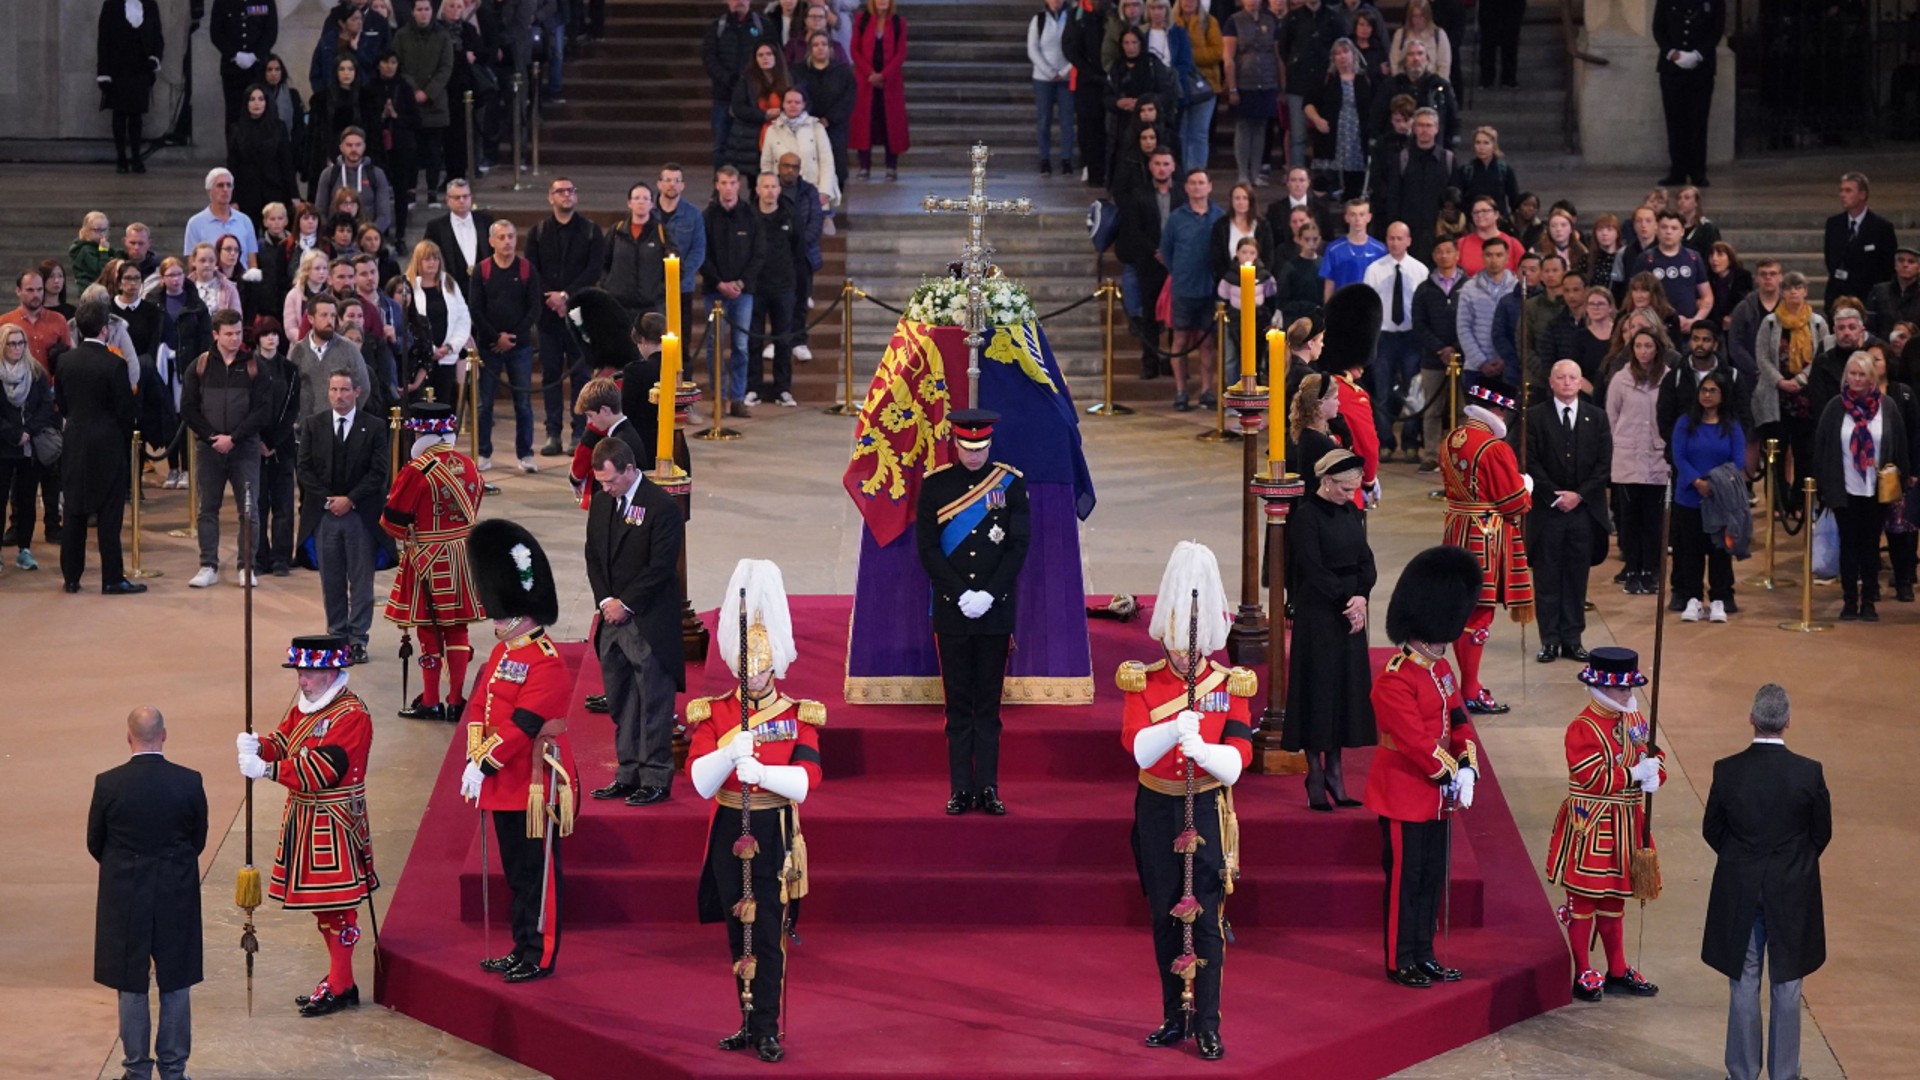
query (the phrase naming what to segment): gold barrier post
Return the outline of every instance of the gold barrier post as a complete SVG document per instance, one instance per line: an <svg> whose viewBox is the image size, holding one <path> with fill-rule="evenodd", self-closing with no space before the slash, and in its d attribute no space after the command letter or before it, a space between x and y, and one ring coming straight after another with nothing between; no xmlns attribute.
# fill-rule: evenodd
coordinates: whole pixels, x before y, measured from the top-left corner
<svg viewBox="0 0 1920 1080"><path fill-rule="evenodd" d="M198 484L197 471L197 440L189 430L184 436L187 445L188 495L188 514L186 527L169 531L168 535L177 538L197 539Z"/></svg>
<svg viewBox="0 0 1920 1080"><path fill-rule="evenodd" d="M389 409L390 439L390 457L389 480L390 486L396 477L401 460L400 440L402 428L402 410L396 406ZM427 392L430 401L432 392L430 387Z"/></svg>
<svg viewBox="0 0 1920 1080"><path fill-rule="evenodd" d="M481 365L477 350L469 348L467 389L470 456L477 462L479 458L480 400Z"/></svg>
<svg viewBox="0 0 1920 1080"><path fill-rule="evenodd" d="M1765 573L1748 580L1746 584L1770 590L1792 586L1797 583L1793 579L1776 574L1776 529L1777 519L1775 481L1775 467L1778 457L1779 439L1767 439L1764 445L1763 468L1763 504L1767 524Z"/></svg>
<svg viewBox="0 0 1920 1080"><path fill-rule="evenodd" d="M1445 371L1448 391L1448 418L1441 436L1443 446L1434 448L1436 459L1444 455L1444 439L1461 423L1461 383L1463 372L1462 362L1457 351L1447 359ZM1446 495L1444 489L1431 489L1426 496L1431 501L1445 501Z"/></svg>
<svg viewBox="0 0 1920 1080"><path fill-rule="evenodd" d="M143 569L141 565L141 502L143 498L142 483L143 468L141 432L137 429L132 433L131 452L131 511L130 515L131 537L130 565L124 574L129 580L163 577L163 571Z"/></svg>
<svg viewBox="0 0 1920 1080"><path fill-rule="evenodd" d="M721 351L723 346L722 335L726 325L722 303L714 299L709 310L707 339L710 347L711 363L711 384L713 392L713 426L698 433L693 437L706 441L728 441L741 438L743 433L723 426L724 412L727 404L722 385Z"/></svg>
<svg viewBox="0 0 1920 1080"><path fill-rule="evenodd" d="M1120 290L1114 279L1104 279L1094 293L1104 300L1102 328L1104 364L1103 373L1103 400L1085 409L1088 414L1109 416L1130 415L1135 411L1129 407L1115 402L1113 391L1114 369L1114 306Z"/></svg>
<svg viewBox="0 0 1920 1080"><path fill-rule="evenodd" d="M1834 624L1814 621L1812 617L1813 551L1816 482L1811 476L1804 480L1804 519L1807 524L1803 531L1805 558L1803 578L1801 585L1801 616L1799 620L1778 623L1780 629L1793 632L1808 633L1824 632L1833 629Z"/></svg>
<svg viewBox="0 0 1920 1080"><path fill-rule="evenodd" d="M844 416L858 415L859 409L854 402L853 306L856 300L863 298L867 295L849 278L844 282L841 296L842 318L844 381L842 402L823 410L827 415Z"/></svg>
<svg viewBox="0 0 1920 1080"><path fill-rule="evenodd" d="M1213 430L1200 433L1197 437L1200 441L1211 442L1235 441L1241 438L1239 432L1227 430L1225 422L1225 381L1224 350L1228 324L1227 305L1223 302L1216 305L1214 339L1216 358L1216 407L1216 421Z"/></svg>

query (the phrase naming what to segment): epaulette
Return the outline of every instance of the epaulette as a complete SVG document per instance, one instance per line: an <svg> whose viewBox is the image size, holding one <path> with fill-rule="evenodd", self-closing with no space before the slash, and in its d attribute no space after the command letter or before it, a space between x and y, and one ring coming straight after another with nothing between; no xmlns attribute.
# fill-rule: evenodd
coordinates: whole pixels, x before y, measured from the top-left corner
<svg viewBox="0 0 1920 1080"><path fill-rule="evenodd" d="M994 462L995 467L1017 478L1023 478L1023 473L1018 469L1010 465L1000 462Z"/></svg>
<svg viewBox="0 0 1920 1080"><path fill-rule="evenodd" d="M1397 672L1406 660L1406 653L1400 652L1391 657L1387 663L1384 670L1388 673L1392 673Z"/></svg>
<svg viewBox="0 0 1920 1080"><path fill-rule="evenodd" d="M1167 667L1168 662L1163 656L1162 658L1144 666L1144 671L1149 672L1160 670Z"/></svg>
<svg viewBox="0 0 1920 1080"><path fill-rule="evenodd" d="M1243 667L1233 667L1229 669L1227 681L1227 691L1232 697L1249 698L1255 696L1258 686L1257 676L1253 670Z"/></svg>
<svg viewBox="0 0 1920 1080"><path fill-rule="evenodd" d="M923 476L930 477L952 467L952 462L937 465L927 471Z"/></svg>
<svg viewBox="0 0 1920 1080"><path fill-rule="evenodd" d="M544 655L551 657L558 657L557 647L548 636L543 634L538 640L537 644Z"/></svg>
<svg viewBox="0 0 1920 1080"><path fill-rule="evenodd" d="M1145 663L1135 660L1131 660L1122 663L1117 670L1115 678L1116 684L1121 691L1131 693L1143 692L1145 688L1147 667Z"/></svg>
<svg viewBox="0 0 1920 1080"><path fill-rule="evenodd" d="M710 718L712 709L710 699L702 697L690 699L687 703L685 710L685 716L688 723L693 724L704 722Z"/></svg>
<svg viewBox="0 0 1920 1080"><path fill-rule="evenodd" d="M826 719L826 710L822 703L814 700L802 699L798 704L798 718L801 722L815 726L824 726Z"/></svg>

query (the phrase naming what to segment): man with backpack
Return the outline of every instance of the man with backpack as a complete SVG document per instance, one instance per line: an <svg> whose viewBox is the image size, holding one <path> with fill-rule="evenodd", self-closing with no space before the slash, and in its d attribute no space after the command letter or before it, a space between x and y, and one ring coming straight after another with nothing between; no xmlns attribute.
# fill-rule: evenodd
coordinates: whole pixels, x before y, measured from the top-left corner
<svg viewBox="0 0 1920 1080"><path fill-rule="evenodd" d="M516 254L517 233L512 221L494 220L488 232L493 254L473 268L468 304L473 324L473 338L482 358L479 389L479 470L491 469L493 408L500 376L504 368L513 397L515 420L515 456L524 472L537 471L533 455L533 416L531 400L532 332L542 307L542 280L529 260Z"/></svg>
<svg viewBox="0 0 1920 1080"><path fill-rule="evenodd" d="M220 513L226 486L231 485L236 501L243 505L250 491L258 501L262 433L271 416L270 378L262 372L255 357L243 348L242 314L223 308L213 316L214 348L196 359L188 368L182 393L181 416L199 442L195 463L198 488L197 527L200 569L188 585L200 589L218 583ZM237 580L245 588L257 583L249 572ZM236 565L245 565L247 552L238 549Z"/></svg>
<svg viewBox="0 0 1920 1080"><path fill-rule="evenodd" d="M1390 181L1386 192L1384 217L1389 222L1403 222L1409 227L1412 237L1411 255L1424 263L1430 262L1436 233L1435 227L1454 164L1454 153L1439 142L1440 117L1434 108L1419 108L1414 114L1410 143L1399 151L1398 160L1392 164Z"/></svg>

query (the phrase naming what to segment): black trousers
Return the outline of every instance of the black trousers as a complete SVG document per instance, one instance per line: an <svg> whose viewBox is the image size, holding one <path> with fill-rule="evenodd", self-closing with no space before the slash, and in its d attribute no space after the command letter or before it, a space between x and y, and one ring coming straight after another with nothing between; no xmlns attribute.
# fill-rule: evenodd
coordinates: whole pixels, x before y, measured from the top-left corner
<svg viewBox="0 0 1920 1080"><path fill-rule="evenodd" d="M1082 166L1087 170L1089 184L1099 187L1106 185L1107 143L1105 106L1102 95L1081 90L1074 94L1075 127Z"/></svg>
<svg viewBox="0 0 1920 1080"><path fill-rule="evenodd" d="M1443 894L1447 884L1449 823L1446 819L1416 822L1379 818L1383 839L1382 864L1387 880L1384 898L1384 954L1387 970L1392 971L1436 959L1433 944Z"/></svg>
<svg viewBox="0 0 1920 1080"><path fill-rule="evenodd" d="M1163 1019L1180 1017L1183 980L1172 973L1172 964L1183 954L1184 926L1170 913L1184 894L1184 857L1173 850L1175 839L1185 826L1185 797L1164 795L1142 786L1137 788L1132 842L1140 881L1149 907L1155 956L1162 993ZM1223 788L1195 795L1194 826L1204 841L1193 857L1193 895L1203 909L1192 924L1194 952L1204 963L1194 981L1195 998L1192 1031L1218 1032L1224 943L1222 903L1224 899L1224 852L1218 804Z"/></svg>
<svg viewBox="0 0 1920 1080"><path fill-rule="evenodd" d="M1522 22L1526 8L1525 0L1479 0L1480 47L1479 52L1479 85L1484 88L1495 85L1498 70L1500 85L1517 86L1517 54Z"/></svg>
<svg viewBox="0 0 1920 1080"><path fill-rule="evenodd" d="M760 847L751 864L756 911L753 923L753 953L757 961L752 987L753 1008L744 1021L749 1034L755 1037L778 1035L784 988L786 906L780 903L780 872L785 859L788 809L753 810L749 816L749 826ZM707 873L716 888L727 931L730 958L740 959L744 948L743 924L731 914L734 906L743 896L742 862L731 851L740 834L740 810L717 805L711 824L707 850ZM734 989L737 1001L743 982L736 976Z"/></svg>
<svg viewBox="0 0 1920 1080"><path fill-rule="evenodd" d="M526 837L526 810L492 811L502 872L511 894L509 920L514 945L513 954L522 961L550 969L556 966L561 937L560 917L562 894L561 851L562 841L550 821L548 837L537 839ZM550 843L552 855L550 868L545 857ZM542 926L543 899L546 916L544 930Z"/></svg>
<svg viewBox="0 0 1920 1080"><path fill-rule="evenodd" d="M1663 485L1641 484L1616 484L1617 512L1616 524L1622 556L1627 572L1631 574L1654 574L1658 572L1660 547L1664 540L1660 530L1662 503L1666 492ZM1530 546L1529 552L1538 560L1537 550Z"/></svg>
<svg viewBox="0 0 1920 1080"><path fill-rule="evenodd" d="M117 160L121 164L130 165L139 160L142 142L143 113L127 113L115 111L112 115L112 128Z"/></svg>
<svg viewBox="0 0 1920 1080"><path fill-rule="evenodd" d="M773 404L781 393L792 392L792 346L798 339L791 335L796 298L795 292L789 288L755 293L752 317L755 333L763 335L766 340L749 342L747 388L757 392L765 404ZM762 378L765 362L762 357L764 345L770 342L774 347L771 382Z"/></svg>
<svg viewBox="0 0 1920 1080"><path fill-rule="evenodd" d="M1714 76L1711 65L1703 64L1690 71L1664 67L1659 75L1670 162L1669 176L1695 181L1705 179L1708 144L1708 132Z"/></svg>
<svg viewBox="0 0 1920 1080"><path fill-rule="evenodd" d="M419 128L416 144L416 152L419 165L425 170L426 190L430 199L439 195L442 190L446 174L445 163L449 129L445 127ZM406 186L412 187L410 182Z"/></svg>
<svg viewBox="0 0 1920 1080"><path fill-rule="evenodd" d="M257 518L254 561L256 571L268 571L291 566L295 523L295 462L288 456L293 450L289 448L261 460L259 482L259 496L256 502Z"/></svg>
<svg viewBox="0 0 1920 1080"><path fill-rule="evenodd" d="M224 110L223 132L231 131L236 123L246 115L243 97L246 87L257 81L262 81L267 56L263 53L257 55L255 64L249 69L240 69L229 57L223 56L219 64L219 71L222 87Z"/></svg>
<svg viewBox="0 0 1920 1080"><path fill-rule="evenodd" d="M89 525L97 531L101 562L101 582L103 586L116 584L125 580L120 533L127 499L129 478L117 475L113 480L103 480L109 488L102 495L101 509L92 514L70 507L62 527L60 561L63 581L77 585L85 568L85 550Z"/></svg>
<svg viewBox="0 0 1920 1080"><path fill-rule="evenodd" d="M570 379L575 393L591 379L592 373L585 355L576 338L559 316L542 306L539 316L539 356L542 379L542 393L546 435L557 438L568 425L566 418L571 412L572 398L565 395L565 382ZM571 420L572 439L577 442L584 432L585 418L574 414Z"/></svg>
<svg viewBox="0 0 1920 1080"><path fill-rule="evenodd" d="M1544 495L1541 507L1529 515L1527 540L1537 595L1536 611L1542 645L1580 646L1585 626L1584 607L1591 564L1593 524L1584 508L1566 512L1553 509Z"/></svg>
<svg viewBox="0 0 1920 1080"><path fill-rule="evenodd" d="M966 634L936 634L936 640L942 671L951 786L955 792L976 792L996 785L1001 730L1000 703L1011 640L1010 635Z"/></svg>
<svg viewBox="0 0 1920 1080"><path fill-rule="evenodd" d="M1701 511L1698 507L1686 507L1676 502L1671 509L1671 538L1673 558L1671 585L1675 597L1684 600L1702 600L1729 601L1733 599L1732 560L1730 554L1710 543L1703 527ZM1707 589L1703 594L1703 564Z"/></svg>
<svg viewBox="0 0 1920 1080"><path fill-rule="evenodd" d="M27 454L13 458L0 458L0 524L9 525L14 531L16 546L23 550L31 548L37 517L36 499L41 469L29 446Z"/></svg>
<svg viewBox="0 0 1920 1080"><path fill-rule="evenodd" d="M1892 582L1895 588L1910 588L1914 585L1916 576L1916 563L1920 563L1920 532L1887 533L1887 545L1892 574Z"/></svg>
<svg viewBox="0 0 1920 1080"><path fill-rule="evenodd" d="M1839 542L1839 574L1844 600L1848 604L1879 600L1879 539L1886 511L1875 497L1848 494L1846 504L1833 507Z"/></svg>

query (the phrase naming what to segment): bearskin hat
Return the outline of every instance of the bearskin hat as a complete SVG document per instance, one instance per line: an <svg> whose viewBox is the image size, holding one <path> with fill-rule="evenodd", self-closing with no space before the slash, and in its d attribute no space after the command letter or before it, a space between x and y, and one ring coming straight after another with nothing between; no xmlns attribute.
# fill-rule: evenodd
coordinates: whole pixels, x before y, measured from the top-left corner
<svg viewBox="0 0 1920 1080"><path fill-rule="evenodd" d="M474 526L467 545L479 598L489 618L500 620L525 617L547 627L558 620L558 602L551 566L538 540L522 526L507 519L488 519Z"/></svg>
<svg viewBox="0 0 1920 1080"><path fill-rule="evenodd" d="M1383 319L1382 303L1376 291L1362 282L1341 287L1326 303L1323 348L1316 365L1322 373L1337 374L1372 364Z"/></svg>
<svg viewBox="0 0 1920 1080"><path fill-rule="evenodd" d="M568 316L584 347L589 366L594 369L610 368L619 370L639 358L638 350L632 339L633 321L626 310L611 294L600 288L591 288L570 295Z"/></svg>
<svg viewBox="0 0 1920 1080"><path fill-rule="evenodd" d="M1465 549L1452 545L1437 545L1420 552L1407 564L1393 590L1386 615L1386 634L1396 645L1415 640L1438 644L1458 639L1478 602L1483 581L1479 561Z"/></svg>

